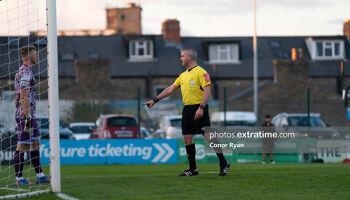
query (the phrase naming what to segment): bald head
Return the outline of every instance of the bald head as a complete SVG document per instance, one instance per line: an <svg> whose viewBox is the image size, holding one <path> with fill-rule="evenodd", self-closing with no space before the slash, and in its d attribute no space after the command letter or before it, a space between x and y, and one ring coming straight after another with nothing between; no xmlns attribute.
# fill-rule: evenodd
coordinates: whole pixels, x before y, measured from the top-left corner
<svg viewBox="0 0 350 200"><path fill-rule="evenodd" d="M197 59L197 51L195 49L189 48L188 49L184 49L180 51L183 52L188 56L190 57L192 61L196 61Z"/></svg>

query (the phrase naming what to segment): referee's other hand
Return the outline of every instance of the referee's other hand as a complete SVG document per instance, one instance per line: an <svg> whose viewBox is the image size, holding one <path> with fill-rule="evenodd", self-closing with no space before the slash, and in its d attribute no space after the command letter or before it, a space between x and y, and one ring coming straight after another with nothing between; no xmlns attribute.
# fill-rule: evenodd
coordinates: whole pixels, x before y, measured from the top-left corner
<svg viewBox="0 0 350 200"><path fill-rule="evenodd" d="M151 100L147 102L142 104L143 105L145 105L149 108L154 107L152 106L156 103L152 100Z"/></svg>
<svg viewBox="0 0 350 200"><path fill-rule="evenodd" d="M195 114L194 120L197 120L203 117L203 110L199 108L198 108Z"/></svg>

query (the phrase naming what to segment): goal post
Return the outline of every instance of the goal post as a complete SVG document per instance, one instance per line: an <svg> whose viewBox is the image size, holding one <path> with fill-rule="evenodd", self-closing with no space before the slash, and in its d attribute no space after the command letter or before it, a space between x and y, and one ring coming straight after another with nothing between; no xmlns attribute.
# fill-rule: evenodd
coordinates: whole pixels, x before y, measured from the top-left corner
<svg viewBox="0 0 350 200"><path fill-rule="evenodd" d="M47 0L47 20L48 32L47 36L48 44L47 48L48 54L48 84L49 88L48 90L49 112L49 116L50 124L49 128L50 140L50 164L51 180L52 192L61 192L60 165L60 158L59 123L59 107L58 84L58 71L57 48L57 31L56 8L56 0Z"/></svg>
<svg viewBox="0 0 350 200"><path fill-rule="evenodd" d="M59 110L58 77L58 60L56 0L0 0L0 199L21 198L50 192L61 193L60 157ZM30 105L35 107L36 124L42 138L39 153L36 149L21 151L17 151L18 141L25 144L31 144L27 140L22 138L24 132L19 128L22 118L19 114L22 105L15 101L18 97L18 93L21 89L20 84L22 79L30 82ZM22 47L34 46L37 53L36 61L24 63L20 52ZM23 66L32 67L24 73ZM49 185L47 177L52 180ZM32 134L38 134L35 129ZM40 154L40 160L37 159Z"/></svg>

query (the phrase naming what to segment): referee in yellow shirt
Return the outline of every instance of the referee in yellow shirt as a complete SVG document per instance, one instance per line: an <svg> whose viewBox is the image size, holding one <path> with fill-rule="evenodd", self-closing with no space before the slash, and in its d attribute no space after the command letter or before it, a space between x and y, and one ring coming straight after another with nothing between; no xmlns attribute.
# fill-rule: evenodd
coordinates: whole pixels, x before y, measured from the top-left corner
<svg viewBox="0 0 350 200"><path fill-rule="evenodd" d="M196 164L195 156L196 152L195 145L193 142L193 134L204 134L203 127L210 127L210 122L207 102L211 94L210 85L211 84L209 74L204 69L197 65L196 59L197 55L196 51L193 49L183 49L181 52L181 61L183 66L188 69L180 75L172 85L165 89L157 96L151 100L143 104L150 108L161 99L167 97L179 88L181 88L182 97L184 106L182 116L182 132L189 162L189 169L184 171L185 172L178 176L194 176L199 174ZM230 164L225 159L222 152L216 151L220 162L220 176L224 176L227 174Z"/></svg>

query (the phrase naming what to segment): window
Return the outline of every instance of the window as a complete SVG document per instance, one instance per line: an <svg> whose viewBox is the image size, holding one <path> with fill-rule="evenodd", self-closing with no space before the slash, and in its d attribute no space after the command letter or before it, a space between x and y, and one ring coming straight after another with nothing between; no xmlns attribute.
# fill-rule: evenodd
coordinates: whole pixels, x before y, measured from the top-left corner
<svg viewBox="0 0 350 200"><path fill-rule="evenodd" d="M152 59L153 57L153 42L150 40L131 40L129 43L129 50L130 60L143 60Z"/></svg>
<svg viewBox="0 0 350 200"><path fill-rule="evenodd" d="M62 52L61 55L61 60L66 61L73 61L75 57L74 58L74 53L70 52Z"/></svg>
<svg viewBox="0 0 350 200"><path fill-rule="evenodd" d="M91 132L95 127L93 126L74 126L70 128L73 132L73 133L78 134L87 134Z"/></svg>
<svg viewBox="0 0 350 200"><path fill-rule="evenodd" d="M209 48L209 62L214 63L231 63L238 62L239 60L239 49L238 44L219 44L215 45L210 45Z"/></svg>
<svg viewBox="0 0 350 200"><path fill-rule="evenodd" d="M292 117L288 117L288 122L289 126L306 126L308 125L307 120L307 116L294 116ZM323 121L318 117L310 116L310 126L323 127L325 127L325 125Z"/></svg>
<svg viewBox="0 0 350 200"><path fill-rule="evenodd" d="M108 119L107 123L108 125L108 127L127 126L137 126L137 124L135 120L136 119L124 117L115 117L117 118L112 118Z"/></svg>
<svg viewBox="0 0 350 200"><path fill-rule="evenodd" d="M170 122L171 126L176 127L181 127L181 123L182 119L174 119L170 120Z"/></svg>
<svg viewBox="0 0 350 200"><path fill-rule="evenodd" d="M344 48L343 41L316 41L316 59L339 59L343 58L343 50Z"/></svg>

